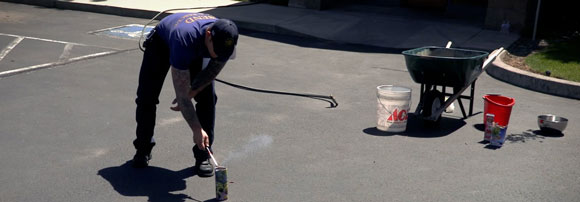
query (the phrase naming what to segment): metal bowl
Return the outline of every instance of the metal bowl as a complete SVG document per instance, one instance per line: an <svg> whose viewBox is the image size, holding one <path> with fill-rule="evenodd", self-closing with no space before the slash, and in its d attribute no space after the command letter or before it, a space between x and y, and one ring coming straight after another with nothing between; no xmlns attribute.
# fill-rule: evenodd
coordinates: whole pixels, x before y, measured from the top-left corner
<svg viewBox="0 0 580 202"><path fill-rule="evenodd" d="M541 131L551 133L562 133L566 127L568 122L568 119L554 115L550 114L544 114L546 115L542 115L538 116L538 126L540 127Z"/></svg>

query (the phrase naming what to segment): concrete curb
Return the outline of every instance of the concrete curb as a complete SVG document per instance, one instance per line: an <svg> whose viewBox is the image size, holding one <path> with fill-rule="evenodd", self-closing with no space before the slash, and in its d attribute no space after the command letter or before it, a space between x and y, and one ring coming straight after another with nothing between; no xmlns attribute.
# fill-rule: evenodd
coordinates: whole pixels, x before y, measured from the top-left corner
<svg viewBox="0 0 580 202"><path fill-rule="evenodd" d="M55 4L56 0L0 0L0 1L13 3L24 4L40 6L47 7L55 7Z"/></svg>
<svg viewBox="0 0 580 202"><path fill-rule="evenodd" d="M109 6L98 5L94 5L79 3L63 1L55 0L0 0L0 1L14 3L33 5L46 7L51 8L63 9L81 11L92 12L106 14L116 15L128 17L147 18L151 18L159 12L135 9L124 8Z"/></svg>
<svg viewBox="0 0 580 202"><path fill-rule="evenodd" d="M580 83L559 79L537 74L531 73L511 66L504 63L501 59L506 52L504 50L498 57L486 70L488 74L497 79L523 88L548 94L575 99L580 99Z"/></svg>
<svg viewBox="0 0 580 202"><path fill-rule="evenodd" d="M160 12L146 10L126 8L112 6L96 5L87 4L71 2L61 1L55 1L54 6L55 8L79 11L91 12L105 14L115 15L128 17L143 18L150 19ZM161 16L161 18L165 16Z"/></svg>

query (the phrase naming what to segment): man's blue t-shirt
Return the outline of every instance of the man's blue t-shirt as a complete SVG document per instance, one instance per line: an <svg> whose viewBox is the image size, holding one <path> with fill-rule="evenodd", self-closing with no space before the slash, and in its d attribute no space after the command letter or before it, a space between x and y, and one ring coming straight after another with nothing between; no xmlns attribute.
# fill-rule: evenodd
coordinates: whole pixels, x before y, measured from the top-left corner
<svg viewBox="0 0 580 202"><path fill-rule="evenodd" d="M206 58L210 57L204 42L205 32L207 26L219 19L211 15L200 13L177 13L168 16L162 19L156 28L156 32L166 43L169 47L170 53L170 64L177 69L186 70L190 67L195 59Z"/></svg>

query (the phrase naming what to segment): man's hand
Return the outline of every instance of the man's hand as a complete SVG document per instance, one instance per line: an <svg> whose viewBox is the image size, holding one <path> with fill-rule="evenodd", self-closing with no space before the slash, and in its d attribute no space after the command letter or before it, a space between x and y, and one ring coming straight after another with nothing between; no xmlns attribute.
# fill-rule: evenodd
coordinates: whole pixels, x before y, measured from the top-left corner
<svg viewBox="0 0 580 202"><path fill-rule="evenodd" d="M199 131L194 132L193 138L194 142L198 147L200 150L204 151L205 149L206 148L210 146L209 143L209 138L206 132L202 129Z"/></svg>
<svg viewBox="0 0 580 202"><path fill-rule="evenodd" d="M205 131L203 131L202 127L196 114L195 108L191 100L192 95L197 94L191 90L190 85L190 72L187 70L181 70L171 67L173 82L176 94L176 99L172 102L178 105L170 108L176 111L181 111L181 113L193 132L193 140L198 146L201 150L205 150L205 147L209 147L209 139Z"/></svg>
<svg viewBox="0 0 580 202"><path fill-rule="evenodd" d="M175 106L171 106L170 109L174 111L181 111L181 109L178 103L177 98L176 98L172 101L172 105L176 105Z"/></svg>

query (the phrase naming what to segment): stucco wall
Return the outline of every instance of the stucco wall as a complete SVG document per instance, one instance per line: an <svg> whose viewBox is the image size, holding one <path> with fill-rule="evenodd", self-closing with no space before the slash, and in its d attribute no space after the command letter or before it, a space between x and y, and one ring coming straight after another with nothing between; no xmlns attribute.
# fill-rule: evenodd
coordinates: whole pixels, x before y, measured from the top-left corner
<svg viewBox="0 0 580 202"><path fill-rule="evenodd" d="M519 33L525 25L526 21L528 2L533 2L529 0L488 0L488 6L485 21L485 25L487 29L500 30L501 26L504 21L509 21L510 25L510 31L512 32Z"/></svg>

